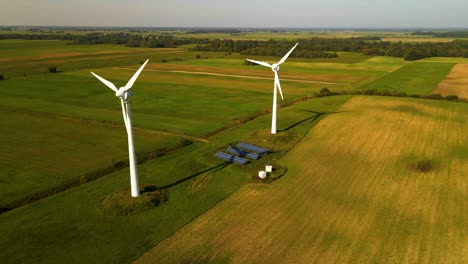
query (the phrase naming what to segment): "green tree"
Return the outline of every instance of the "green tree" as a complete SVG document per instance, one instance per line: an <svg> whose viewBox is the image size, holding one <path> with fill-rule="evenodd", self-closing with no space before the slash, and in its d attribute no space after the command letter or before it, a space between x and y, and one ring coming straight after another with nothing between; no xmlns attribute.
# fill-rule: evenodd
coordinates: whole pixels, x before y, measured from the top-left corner
<svg viewBox="0 0 468 264"><path fill-rule="evenodd" d="M49 73L56 73L57 71L57 67L55 66L49 66L48 69Z"/></svg>

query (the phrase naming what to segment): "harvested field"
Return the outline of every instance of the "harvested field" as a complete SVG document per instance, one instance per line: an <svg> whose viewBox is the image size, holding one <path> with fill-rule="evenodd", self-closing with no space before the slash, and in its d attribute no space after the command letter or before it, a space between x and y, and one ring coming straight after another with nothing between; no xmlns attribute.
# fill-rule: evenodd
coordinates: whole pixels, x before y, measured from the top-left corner
<svg viewBox="0 0 468 264"><path fill-rule="evenodd" d="M260 263L464 263L467 257L467 226L466 195L468 184L465 177L468 170L466 131L468 127L467 104L423 100L363 97L355 97L312 129L302 142L280 160L280 164L288 166L288 173L280 180L269 185L253 184L246 186L141 257L136 263L196 263L201 262ZM434 167L428 171L419 171L415 165L422 159L430 160Z"/></svg>
<svg viewBox="0 0 468 264"><path fill-rule="evenodd" d="M468 64L457 64L451 71L448 75L446 79L441 81L437 87L437 88L432 92L436 94L440 94L444 96L451 95L456 95L461 98L468 99Z"/></svg>

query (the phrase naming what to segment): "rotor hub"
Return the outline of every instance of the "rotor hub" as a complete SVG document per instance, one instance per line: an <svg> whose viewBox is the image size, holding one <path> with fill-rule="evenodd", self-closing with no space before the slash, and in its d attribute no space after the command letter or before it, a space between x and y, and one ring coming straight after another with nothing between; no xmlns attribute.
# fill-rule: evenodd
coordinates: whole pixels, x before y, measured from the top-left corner
<svg viewBox="0 0 468 264"><path fill-rule="evenodd" d="M128 91L124 91L124 87L121 87L115 94L118 98L123 99L125 101L129 100L130 98L133 93L129 90Z"/></svg>
<svg viewBox="0 0 468 264"><path fill-rule="evenodd" d="M278 72L280 67L279 66L278 64L273 64L272 67L272 71Z"/></svg>

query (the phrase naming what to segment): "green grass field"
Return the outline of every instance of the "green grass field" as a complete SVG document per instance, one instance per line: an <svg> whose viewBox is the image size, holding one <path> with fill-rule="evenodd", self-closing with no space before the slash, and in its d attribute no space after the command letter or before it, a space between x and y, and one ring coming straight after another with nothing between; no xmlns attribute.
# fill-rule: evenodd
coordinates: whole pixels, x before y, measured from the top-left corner
<svg viewBox="0 0 468 264"><path fill-rule="evenodd" d="M408 94L430 94L447 75L455 64L453 63L438 63L416 62L407 65L390 74L384 76L366 85L362 86L361 90L371 90L373 89L381 91L389 91L404 92Z"/></svg>
<svg viewBox="0 0 468 264"><path fill-rule="evenodd" d="M257 80L233 78L218 76L204 76L147 71L143 73L134 89L135 95L132 99L132 104L135 126L147 128L167 130L175 132L202 135L231 124L238 119L251 115L271 105L272 80ZM32 109L36 111L44 112L88 119L106 121L116 123L121 121L121 111L119 103L110 90L99 82L87 70L53 75L39 75L26 78L14 79L0 83L0 94L6 99L0 103L5 107L14 107ZM283 86L286 98L291 100L317 92L325 85L321 84L300 84L284 82ZM110 80L115 81L116 85L124 85L126 80L134 73L136 66L129 69L119 69L111 68L93 70L98 74Z"/></svg>
<svg viewBox="0 0 468 264"><path fill-rule="evenodd" d="M133 48L122 45L105 44L93 45L67 45L68 41L54 40L0 40L0 61L13 58L16 60L26 60L33 59L36 57L49 57L49 59L58 58L64 56L74 56L98 53L129 52L139 52L152 50L147 48Z"/></svg>
<svg viewBox="0 0 468 264"><path fill-rule="evenodd" d="M195 59L194 53L181 50L155 49L151 53L158 58L151 62L135 87L136 95L133 99L134 103L135 126L201 135L231 124L243 118L270 106L272 83L271 70L255 67L245 66L237 54L226 59L223 53L203 53L209 59ZM56 74L45 73L21 78L14 78L0 83L0 93L5 99L1 104L5 107L24 108L47 113L59 113L67 116L112 122L120 122L120 110L109 90L90 75L91 70L110 80L115 81L117 85L123 85L122 79L128 79L137 67L129 63L143 60L146 52L136 53L115 61L103 60L100 54L85 55L91 60L65 62L58 68L66 71ZM378 77L401 64L401 60L384 59L376 60L357 54L345 53L343 62L339 63L332 60L328 62L316 62L317 66L310 66L314 60L293 60L284 65L281 73L286 100L292 100L318 92L325 86L334 90L356 89L339 84L355 84ZM212 72L224 74L258 77L268 79L236 78L225 76L214 76L153 71L153 69L169 69L176 70L187 70L191 72ZM185 59L181 61L160 62L166 56L178 56ZM45 72L45 66L40 68L38 62L25 67L34 72L37 66ZM39 60L41 64L48 65L42 61L51 62L46 58ZM71 59L76 57L67 57L62 60ZM293 80L308 81L297 82Z"/></svg>
<svg viewBox="0 0 468 264"><path fill-rule="evenodd" d="M463 263L466 257L467 212L465 208L467 182L465 177L468 170L468 142L464 132L468 129L466 114L467 104L407 99L389 99L370 97L355 97L315 126L296 147L280 160L280 164L289 167L288 173L280 180L269 185L253 184L244 186L231 196L144 255L137 263L258 263ZM421 172L415 164L424 159L429 159L433 167L427 172Z"/></svg>
<svg viewBox="0 0 468 264"><path fill-rule="evenodd" d="M0 178L0 208L9 208L17 202L74 182L80 182L80 177L97 170L113 166L117 162L126 161L128 157L127 139L123 125L117 127L97 122L93 123L52 114L47 115L26 111L18 111L1 108L0 112L5 118L0 129L0 143L2 147L0 153L0 166L2 170ZM137 153L145 153L166 147L174 147L178 141L178 137L136 130L135 139Z"/></svg>

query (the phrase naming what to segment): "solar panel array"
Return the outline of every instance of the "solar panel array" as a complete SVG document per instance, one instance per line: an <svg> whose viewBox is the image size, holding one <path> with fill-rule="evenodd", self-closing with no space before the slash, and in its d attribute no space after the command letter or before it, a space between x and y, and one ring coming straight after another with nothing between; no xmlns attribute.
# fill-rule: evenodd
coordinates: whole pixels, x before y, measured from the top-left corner
<svg viewBox="0 0 468 264"><path fill-rule="evenodd" d="M269 152L269 150L268 149L257 146L242 142L241 142L237 144L237 147L243 149L255 152L262 155L264 154L268 154Z"/></svg>
<svg viewBox="0 0 468 264"><path fill-rule="evenodd" d="M247 159L242 158L231 155L220 151L219 151L215 153L215 156L222 159L239 164L243 165L249 162Z"/></svg>
<svg viewBox="0 0 468 264"><path fill-rule="evenodd" d="M232 162L243 165L248 163L250 161L242 157L249 158L253 160L259 159L261 154L268 154L269 150L261 147L249 144L243 142L237 143L237 148L235 147L229 146L226 151L232 154L230 154L220 151L216 152L215 155L218 158L223 159L227 161Z"/></svg>
<svg viewBox="0 0 468 264"><path fill-rule="evenodd" d="M227 150L228 153L232 153L233 154L241 157L245 157L256 160L259 158L259 154L255 153L251 153L237 148L233 148L232 146L229 146Z"/></svg>

